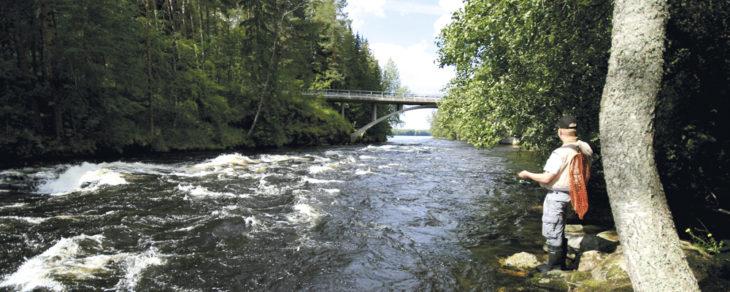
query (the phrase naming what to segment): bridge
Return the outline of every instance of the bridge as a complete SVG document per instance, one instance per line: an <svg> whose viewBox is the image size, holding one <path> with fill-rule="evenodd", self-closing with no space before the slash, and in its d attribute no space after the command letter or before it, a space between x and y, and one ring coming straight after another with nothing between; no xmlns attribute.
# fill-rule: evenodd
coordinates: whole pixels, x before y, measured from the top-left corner
<svg viewBox="0 0 730 292"><path fill-rule="evenodd" d="M367 130L379 123L388 119L393 116L401 114L408 111L427 108L437 108L442 95L427 95L411 94L393 93L377 91L345 90L321 90L319 91L312 91L304 92L304 96L319 96L328 101L347 103L360 102L373 104L372 117L372 121L354 132L350 137L352 142L362 137ZM394 104L398 105L398 110L394 112L381 117L377 117L377 104ZM344 117L344 103L341 107L341 113ZM416 105L413 107L404 108L404 105Z"/></svg>

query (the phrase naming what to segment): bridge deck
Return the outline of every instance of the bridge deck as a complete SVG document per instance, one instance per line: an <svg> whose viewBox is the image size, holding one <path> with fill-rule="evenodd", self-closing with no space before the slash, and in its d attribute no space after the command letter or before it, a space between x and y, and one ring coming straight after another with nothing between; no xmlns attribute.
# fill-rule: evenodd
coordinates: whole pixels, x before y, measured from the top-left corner
<svg viewBox="0 0 730 292"><path fill-rule="evenodd" d="M401 94L394 94L386 92L372 91L337 90L336 90L325 90L321 91L313 91L303 93L309 96L323 96L327 101L344 102L358 102L381 103L393 104L416 105L437 105L442 96L436 95Z"/></svg>

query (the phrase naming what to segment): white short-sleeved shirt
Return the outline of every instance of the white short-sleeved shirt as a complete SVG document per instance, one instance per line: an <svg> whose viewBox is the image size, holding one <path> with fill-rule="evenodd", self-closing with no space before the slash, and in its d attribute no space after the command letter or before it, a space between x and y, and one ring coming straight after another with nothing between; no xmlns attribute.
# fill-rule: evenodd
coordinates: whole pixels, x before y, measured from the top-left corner
<svg viewBox="0 0 730 292"><path fill-rule="evenodd" d="M559 175L559 173L565 161L565 157L559 153L557 149L552 152L543 168L544 172L548 173L557 174ZM550 200L567 202L570 201L570 196L567 192L561 191L553 191L547 194L546 199L550 199Z"/></svg>
<svg viewBox="0 0 730 292"><path fill-rule="evenodd" d="M564 157L563 157L559 154L557 150L556 150L552 152L543 168L544 172L555 174L559 172L564 162Z"/></svg>

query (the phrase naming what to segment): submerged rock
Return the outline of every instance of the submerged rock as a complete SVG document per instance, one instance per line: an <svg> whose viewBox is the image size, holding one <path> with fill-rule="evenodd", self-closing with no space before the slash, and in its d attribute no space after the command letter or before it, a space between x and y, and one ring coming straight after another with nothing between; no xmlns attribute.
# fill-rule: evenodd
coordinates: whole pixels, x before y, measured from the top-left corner
<svg viewBox="0 0 730 292"><path fill-rule="evenodd" d="M581 254L579 265L577 270L582 272L594 270L606 257L606 255L598 251L588 251Z"/></svg>
<svg viewBox="0 0 730 292"><path fill-rule="evenodd" d="M503 260L503 266L517 269L528 270L536 268L540 263L537 257L531 253L523 252L513 254L513 255Z"/></svg>

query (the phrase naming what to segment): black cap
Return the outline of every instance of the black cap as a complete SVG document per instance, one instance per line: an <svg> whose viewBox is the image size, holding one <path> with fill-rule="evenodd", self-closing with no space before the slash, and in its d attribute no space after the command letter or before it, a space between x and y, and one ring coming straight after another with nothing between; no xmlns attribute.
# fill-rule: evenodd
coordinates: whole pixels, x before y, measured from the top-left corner
<svg viewBox="0 0 730 292"><path fill-rule="evenodd" d="M558 121L556 125L558 128L567 129L576 129L577 127L577 121L575 117L571 115L567 115L565 116L564 116Z"/></svg>

